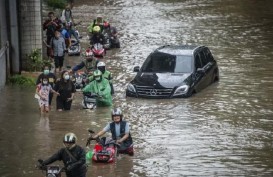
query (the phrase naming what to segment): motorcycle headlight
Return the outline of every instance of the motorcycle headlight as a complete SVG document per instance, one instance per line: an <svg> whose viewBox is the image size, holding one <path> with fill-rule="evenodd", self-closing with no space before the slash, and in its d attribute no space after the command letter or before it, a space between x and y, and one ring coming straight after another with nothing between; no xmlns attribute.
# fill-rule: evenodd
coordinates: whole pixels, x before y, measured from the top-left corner
<svg viewBox="0 0 273 177"><path fill-rule="evenodd" d="M134 92L135 94L136 91L134 86L133 86L130 82L127 87L127 90L131 92Z"/></svg>
<svg viewBox="0 0 273 177"><path fill-rule="evenodd" d="M175 96L184 94L188 92L189 88L189 86L187 85L184 85L180 86L175 90L174 95Z"/></svg>

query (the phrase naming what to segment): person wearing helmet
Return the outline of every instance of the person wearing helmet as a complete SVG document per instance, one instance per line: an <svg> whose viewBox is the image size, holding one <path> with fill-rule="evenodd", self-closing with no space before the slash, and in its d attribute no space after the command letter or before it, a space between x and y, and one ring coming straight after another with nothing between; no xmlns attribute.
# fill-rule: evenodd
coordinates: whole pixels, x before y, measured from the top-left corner
<svg viewBox="0 0 273 177"><path fill-rule="evenodd" d="M72 72L75 72L85 67L85 72L89 75L91 75L94 70L95 70L97 65L99 61L96 57L95 58L92 52L89 52L91 53L85 51L85 53L88 53L83 55L85 55L85 57L83 61L82 61L78 64L72 68Z"/></svg>
<svg viewBox="0 0 273 177"><path fill-rule="evenodd" d="M112 96L114 94L114 90L112 82L112 73L110 71L106 70L106 67L104 62L100 61L99 63L98 61L97 68L97 69L101 71L102 72L102 76L109 81L109 83L111 88L111 92ZM94 76L90 76L89 79L89 81L93 81L94 80Z"/></svg>
<svg viewBox="0 0 273 177"><path fill-rule="evenodd" d="M111 90L110 86L109 81L102 76L102 72L99 70L95 70L93 74L94 80L84 87L83 92L84 93L90 93L95 94L97 95L96 104L98 107L103 106L111 106L112 104L112 99Z"/></svg>
<svg viewBox="0 0 273 177"><path fill-rule="evenodd" d="M118 33L116 28L114 26L110 25L110 23L106 21L104 23L104 28L103 32L104 34L107 33L110 38L111 48L117 47L115 48L120 48L120 44L119 40L117 36Z"/></svg>
<svg viewBox="0 0 273 177"><path fill-rule="evenodd" d="M97 18L93 20L93 21L87 28L89 33L92 34L93 34L93 29L95 26L99 26L102 33L103 29L104 26L103 25L104 21L102 17L100 16L97 17Z"/></svg>
<svg viewBox="0 0 273 177"><path fill-rule="evenodd" d="M63 143L64 147L59 150L53 155L47 159L43 161L42 160L41 166L44 166L52 163L58 160L62 160L66 171L66 176L69 177L86 177L87 168L86 167L86 159L85 150L80 146L76 144L77 138L75 134L73 133L67 133L63 138Z"/></svg>
<svg viewBox="0 0 273 177"><path fill-rule="evenodd" d="M101 28L98 26L94 26L93 30L93 34L90 41L90 44L93 45L97 43L99 43L103 45L106 43L104 35L101 33Z"/></svg>
<svg viewBox="0 0 273 177"><path fill-rule="evenodd" d="M93 138L95 138L99 137L103 135L107 132L111 132L112 136L112 139L117 141L116 142L121 145L120 146L117 150L121 153L126 153L130 155L133 155L133 141L130 132L130 128L129 123L123 120L123 114L120 108L114 108L112 111L111 115L112 117L112 122L107 124L101 131L96 134Z"/></svg>

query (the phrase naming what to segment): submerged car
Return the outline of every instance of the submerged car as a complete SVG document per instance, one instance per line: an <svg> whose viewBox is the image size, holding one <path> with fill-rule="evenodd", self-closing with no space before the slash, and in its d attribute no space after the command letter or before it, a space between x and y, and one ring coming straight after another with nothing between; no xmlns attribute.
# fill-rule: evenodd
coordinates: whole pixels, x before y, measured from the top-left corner
<svg viewBox="0 0 273 177"><path fill-rule="evenodd" d="M134 67L134 72L138 72L133 80L128 85L126 91L126 96L132 97L153 98L170 98L189 97L205 88L209 85L219 80L219 71L217 63L210 51L208 47L202 46L185 45L173 46L167 45L159 48L150 54L144 62L141 68L138 66Z"/></svg>

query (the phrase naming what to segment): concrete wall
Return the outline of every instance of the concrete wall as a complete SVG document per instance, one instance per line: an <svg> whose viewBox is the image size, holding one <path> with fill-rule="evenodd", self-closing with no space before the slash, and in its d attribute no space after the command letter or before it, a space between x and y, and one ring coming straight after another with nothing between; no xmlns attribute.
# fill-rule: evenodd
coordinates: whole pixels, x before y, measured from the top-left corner
<svg viewBox="0 0 273 177"><path fill-rule="evenodd" d="M23 1L19 1L19 21L20 29L19 27L20 35L20 42L22 67L23 69L25 65L26 55L31 53L32 50L36 48L42 49L42 28L41 7L41 1L43 0L25 0Z"/></svg>
<svg viewBox="0 0 273 177"><path fill-rule="evenodd" d="M0 49L0 91L5 84L6 83L7 59L6 55L8 51L5 50L5 45L8 40L8 28L7 17L8 11L6 10L7 4L5 0L0 0L0 37L1 39L0 44L1 42Z"/></svg>

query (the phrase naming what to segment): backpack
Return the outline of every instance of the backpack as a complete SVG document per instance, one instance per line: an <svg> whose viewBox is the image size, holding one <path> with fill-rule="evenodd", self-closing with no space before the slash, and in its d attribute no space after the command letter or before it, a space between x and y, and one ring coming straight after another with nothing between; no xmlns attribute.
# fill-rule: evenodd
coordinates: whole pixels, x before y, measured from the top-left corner
<svg viewBox="0 0 273 177"><path fill-rule="evenodd" d="M60 19L62 22L63 23L67 22L66 21L65 12L66 11L65 8L62 12L62 14L60 18ZM73 11L69 10L69 15L70 19L72 16L72 12Z"/></svg>

